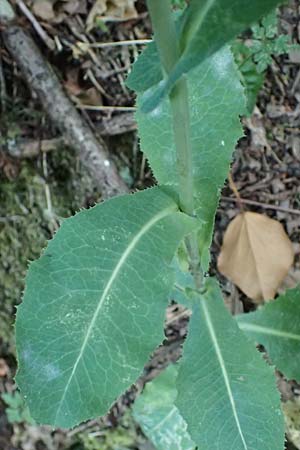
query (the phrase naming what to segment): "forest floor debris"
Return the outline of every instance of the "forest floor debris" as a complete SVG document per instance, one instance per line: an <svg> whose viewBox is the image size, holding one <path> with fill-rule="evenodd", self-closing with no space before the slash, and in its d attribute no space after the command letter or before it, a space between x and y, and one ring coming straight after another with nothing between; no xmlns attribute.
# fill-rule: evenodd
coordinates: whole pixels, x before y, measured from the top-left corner
<svg viewBox="0 0 300 450"><path fill-rule="evenodd" d="M167 312L166 344L157 350L145 370L144 377L117 402L106 417L82 425L68 432L35 426L23 420L25 412L15 393L13 378L16 368L12 325L14 319L15 305L20 303L28 261L36 258L63 218L100 200L101 193L78 157L71 153L41 108L39 103L23 80L21 74L10 53L2 46L0 52L1 105L0 144L0 244L1 252L0 281L0 393L12 396L0 399L0 450L108 450L120 448L147 450L152 448L132 419L129 408L144 382L152 378L170 361L176 361L180 354L180 345L185 335L189 313L177 305L172 305ZM124 0L109 2L102 0L65 1L17 0L11 4L18 7L18 25L31 35L56 72L63 87L69 94L94 133L102 138L122 178L131 189L147 187L153 183L151 172L143 156L139 151L133 116L134 98L124 82L131 63L141 48L141 42L152 37L145 2ZM270 66L253 115L244 120L246 137L237 146L232 172L238 191L249 211L262 213L281 222L293 243L295 261L285 282L290 288L300 282L300 195L299 176L300 86L299 55L296 51L276 58ZM239 204L227 184L218 211L214 236L212 273L216 273L216 264L225 230L230 220L240 212ZM282 8L280 24L282 31L289 34L294 42L300 42L299 7L296 1L291 0L288 6ZM229 309L235 313L254 309L253 303L229 281L218 275L222 283ZM283 395L284 400L298 402L300 390L296 383L288 383L278 375L281 392L288 391L289 395ZM55 143L55 150L45 151L45 142ZM22 158L29 142L31 150L30 158ZM8 408L12 408L15 419L11 424ZM123 45L109 45L121 41L128 43Z"/></svg>

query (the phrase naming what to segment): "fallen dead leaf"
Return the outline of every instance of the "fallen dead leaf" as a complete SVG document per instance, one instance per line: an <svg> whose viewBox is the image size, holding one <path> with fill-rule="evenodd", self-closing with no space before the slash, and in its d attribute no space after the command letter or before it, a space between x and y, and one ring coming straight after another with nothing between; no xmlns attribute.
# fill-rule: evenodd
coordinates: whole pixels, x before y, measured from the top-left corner
<svg viewBox="0 0 300 450"><path fill-rule="evenodd" d="M48 22L57 24L62 22L68 15L82 14L86 14L87 10L87 5L86 0L32 0L32 10L35 15L41 19Z"/></svg>
<svg viewBox="0 0 300 450"><path fill-rule="evenodd" d="M18 162L17 162L12 158L2 151L0 151L0 175L4 175L8 180L14 180L17 176L20 170Z"/></svg>
<svg viewBox="0 0 300 450"><path fill-rule="evenodd" d="M77 14L80 13L86 13L86 2L84 2L81 0L64 0L64 2L62 6L63 11L71 15Z"/></svg>
<svg viewBox="0 0 300 450"><path fill-rule="evenodd" d="M81 92L77 97L80 103L84 104L88 104L94 106L99 106L103 105L103 103L101 95L97 90L95 87L91 87Z"/></svg>
<svg viewBox="0 0 300 450"><path fill-rule="evenodd" d="M55 17L54 6L55 0L35 0L32 7L34 14L36 15L42 19L48 21L52 21Z"/></svg>
<svg viewBox="0 0 300 450"><path fill-rule="evenodd" d="M249 118L245 118L245 123L251 133L251 144L253 148L257 149L261 149L265 148L269 150L270 149L270 145L268 141L266 131L263 124L263 116L257 106L256 106L254 110L253 115Z"/></svg>
<svg viewBox="0 0 300 450"><path fill-rule="evenodd" d="M86 23L88 32L94 27L96 18L106 21L117 20L128 20L137 17L137 12L134 5L136 0L96 0L87 18L87 22Z"/></svg>
<svg viewBox="0 0 300 450"><path fill-rule="evenodd" d="M231 221L225 233L222 248L218 260L218 268L220 272L233 282L250 298L259 304L263 300L268 300L273 299L280 284L287 274L294 260L294 253L292 244L280 223L263 215L251 212L245 212L240 214Z"/></svg>
<svg viewBox="0 0 300 450"><path fill-rule="evenodd" d="M95 106L99 106L103 104L101 95L95 87L91 87L83 89L79 84L79 70L77 67L76 69L72 69L68 71L66 79L64 85L67 91L72 98L76 97L78 103L87 104Z"/></svg>

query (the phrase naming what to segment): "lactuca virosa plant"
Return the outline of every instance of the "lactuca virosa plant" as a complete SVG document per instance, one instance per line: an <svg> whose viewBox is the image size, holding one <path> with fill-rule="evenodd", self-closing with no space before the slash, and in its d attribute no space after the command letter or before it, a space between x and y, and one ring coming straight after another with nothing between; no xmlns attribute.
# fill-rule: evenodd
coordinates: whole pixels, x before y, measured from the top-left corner
<svg viewBox="0 0 300 450"><path fill-rule="evenodd" d="M277 5L279 0L191 0L183 12L172 14L170 0L147 0L155 37L134 65L127 84L137 92L137 118L141 144L158 182L158 186L130 195L119 196L65 220L39 260L32 263L28 272L23 302L17 312L16 333L19 364L17 382L29 406L31 415L37 422L60 427L72 427L84 420L105 414L117 397L138 378L151 352L162 342L165 311L171 296L192 309L188 335L178 367L174 405L185 422L191 440L199 449L246 450L283 450L284 432L279 395L276 389L273 368L264 361L247 334L258 340L265 336L266 345L276 333L268 324L272 316L272 306L255 313L249 320L233 319L226 310L217 281L207 276L213 223L220 192L230 165L233 149L242 132L239 116L247 110L238 72L228 45L234 37ZM180 247L180 260L185 257L190 271L183 274L177 252ZM279 368L284 371L286 360L282 359ZM273 361L276 365L276 352L272 351ZM286 337L284 329L278 333Z"/></svg>

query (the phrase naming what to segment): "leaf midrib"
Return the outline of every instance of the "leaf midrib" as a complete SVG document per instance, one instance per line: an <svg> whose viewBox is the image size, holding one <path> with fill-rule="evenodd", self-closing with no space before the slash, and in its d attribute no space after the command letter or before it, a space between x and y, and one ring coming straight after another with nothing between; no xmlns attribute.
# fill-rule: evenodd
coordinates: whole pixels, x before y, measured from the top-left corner
<svg viewBox="0 0 300 450"><path fill-rule="evenodd" d="M293 340L300 341L300 335L268 327L249 323L243 322L238 322L239 327L244 331L261 333L266 335L270 335Z"/></svg>
<svg viewBox="0 0 300 450"><path fill-rule="evenodd" d="M152 428L151 431L152 432L162 427L163 424L168 420L177 412L177 408L174 406L165 417Z"/></svg>
<svg viewBox="0 0 300 450"><path fill-rule="evenodd" d="M206 299L200 301L201 307L205 317L206 323L216 355L219 362L224 381L233 413L233 414L237 427L244 449L249 450L245 440L239 419L235 403L235 400L232 391L229 378L226 367L225 362L223 358L221 349L218 340L217 336L215 332L213 323L211 319L209 311L206 305Z"/></svg>
<svg viewBox="0 0 300 450"><path fill-rule="evenodd" d="M57 419L59 415L67 393L75 374L79 363L83 355L89 339L102 307L105 300L116 278L124 264L142 237L158 222L178 209L176 204L164 209L154 216L147 222L143 226L137 234L135 235L126 248L115 267L104 289L87 331L86 335L81 346L80 351L76 360L74 366L70 375L58 406L55 418L55 423L57 423Z"/></svg>

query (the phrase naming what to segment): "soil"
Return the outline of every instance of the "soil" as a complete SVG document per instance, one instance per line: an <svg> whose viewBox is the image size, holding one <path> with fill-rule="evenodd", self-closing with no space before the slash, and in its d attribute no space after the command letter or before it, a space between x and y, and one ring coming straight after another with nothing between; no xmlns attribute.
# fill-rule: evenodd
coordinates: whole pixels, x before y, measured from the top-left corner
<svg viewBox="0 0 300 450"><path fill-rule="evenodd" d="M78 159L64 143L25 83L9 52L1 45L0 53L1 109L0 132L0 247L1 251L0 276L0 395L5 392L14 395L16 364L13 330L15 307L21 300L28 261L35 259L59 225L61 218L70 216L83 207L88 207L101 200L101 195ZM60 50L51 51L19 9L17 21L32 36L60 78L62 84L76 104L81 105L81 111L96 134L100 132L105 141L121 175L131 189L140 189L152 185L155 181L139 147L132 108L135 102L134 95L124 86L127 70L141 48L137 45L99 48L78 46L78 41L89 43L147 39L151 36L151 28L144 0L136 2L137 17L128 20L99 23L97 27L87 31L85 24L94 1L84 0L72 8L70 1L53 2L56 6L52 18L36 17L50 38L60 42ZM298 180L300 175L300 106L300 50L273 58L267 70L264 84L258 96L255 109L251 117L243 119L245 136L237 145L231 174L242 199L253 201L254 205L244 204L247 209L265 214L282 222L293 244L295 252L295 263L281 289L294 286L300 281L300 188ZM154 354L139 381L118 400L106 417L86 423L69 432L36 426L24 421L24 405L18 409L19 420L10 424L8 420L8 405L0 398L0 450L113 450L119 448L148 450L152 447L130 415L130 407L143 385L161 371L169 363L180 358L181 345L187 332L188 317L181 306L172 304L167 312L166 341ZM236 287L217 272L216 263L225 230L229 222L239 211L239 206L229 186L225 184L216 218L216 227L213 240L211 273L220 279L228 306L233 313L254 309L255 305ZM280 32L289 35L294 43L300 43L299 6L298 1L292 0L280 12ZM30 141L39 147L46 140L53 140L54 149L46 153L38 151L33 157L23 158L15 152ZM288 382L278 373L278 382L284 402L299 396L300 388L295 382ZM82 109L83 105L102 105L99 110ZM34 9L33 0L27 2L29 8ZM292 443L287 443L287 449L294 450Z"/></svg>

